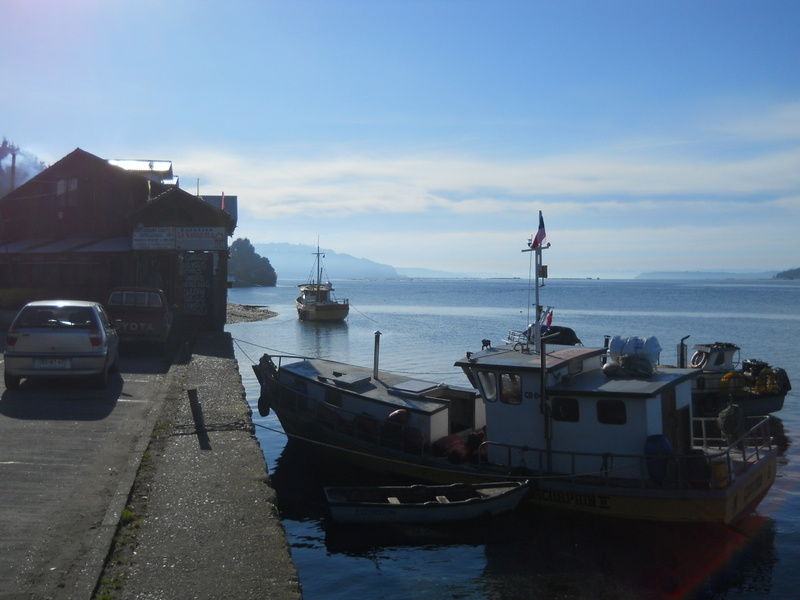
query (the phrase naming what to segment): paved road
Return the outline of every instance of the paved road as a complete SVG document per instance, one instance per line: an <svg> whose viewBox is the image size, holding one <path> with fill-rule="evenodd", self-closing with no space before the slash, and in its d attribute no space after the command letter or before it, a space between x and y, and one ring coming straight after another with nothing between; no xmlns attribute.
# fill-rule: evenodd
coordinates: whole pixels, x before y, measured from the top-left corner
<svg viewBox="0 0 800 600"><path fill-rule="evenodd" d="M138 349L121 358L120 373L111 377L107 390L93 390L73 382L24 382L18 391L3 390L0 399L0 600L88 597L100 572L86 568L87 563L102 566L105 555L87 561L87 553L96 553L104 547L96 542L114 531L138 466L138 458L146 447L165 392L168 365L163 359Z"/></svg>

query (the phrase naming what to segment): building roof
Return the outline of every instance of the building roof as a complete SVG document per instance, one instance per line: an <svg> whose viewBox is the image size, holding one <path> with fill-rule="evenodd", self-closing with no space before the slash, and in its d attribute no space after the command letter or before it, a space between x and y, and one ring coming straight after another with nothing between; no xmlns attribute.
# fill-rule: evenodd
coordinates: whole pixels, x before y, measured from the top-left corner
<svg viewBox="0 0 800 600"><path fill-rule="evenodd" d="M172 162L164 160L115 159L108 159L108 163L145 177L151 180L173 185L177 184L177 177L173 176Z"/></svg>

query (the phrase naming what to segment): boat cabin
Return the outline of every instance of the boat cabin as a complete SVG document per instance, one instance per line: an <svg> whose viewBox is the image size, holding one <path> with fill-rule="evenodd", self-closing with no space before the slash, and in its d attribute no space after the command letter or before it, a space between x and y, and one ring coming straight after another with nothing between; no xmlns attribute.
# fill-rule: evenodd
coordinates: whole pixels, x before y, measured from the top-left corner
<svg viewBox="0 0 800 600"><path fill-rule="evenodd" d="M630 456L631 478L641 478L641 457L656 435L662 447L686 453L691 449L691 380L698 372L691 369L659 368L649 378L609 376L603 370L607 350L599 348L551 346L544 355L509 345L468 354L456 363L480 392L485 402L489 462L575 475L597 473L613 468L616 473L625 472L626 456ZM613 455L614 465L598 463L598 455Z"/></svg>
<svg viewBox="0 0 800 600"><path fill-rule="evenodd" d="M307 305L322 304L331 301L330 294L333 290L330 283L323 283L321 284L303 284L298 286L301 294L297 301Z"/></svg>
<svg viewBox="0 0 800 600"><path fill-rule="evenodd" d="M314 411L316 419L332 429L379 442L393 436L403 438L396 441L406 450L421 452L425 445L454 433L470 432L482 428L485 422L484 406L475 390L423 381L399 375L382 372L376 377L371 369L320 359L308 359L280 366L281 383L293 390L297 402L310 402L314 406L297 406L297 412Z"/></svg>

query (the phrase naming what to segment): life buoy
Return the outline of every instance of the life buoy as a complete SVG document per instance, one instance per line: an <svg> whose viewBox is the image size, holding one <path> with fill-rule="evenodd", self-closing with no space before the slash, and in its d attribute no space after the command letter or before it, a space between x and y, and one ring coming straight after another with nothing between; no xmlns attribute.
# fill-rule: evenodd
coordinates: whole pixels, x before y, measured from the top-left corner
<svg viewBox="0 0 800 600"><path fill-rule="evenodd" d="M769 367L766 368L762 369L756 379L755 389L756 393L770 393L776 390L776 377L774 371Z"/></svg>
<svg viewBox="0 0 800 600"><path fill-rule="evenodd" d="M740 372L731 371L722 377L720 381L720 393L724 396L728 395L737 396L744 394L747 382L744 376Z"/></svg>
<svg viewBox="0 0 800 600"><path fill-rule="evenodd" d="M691 366L694 368L704 368L709 360L709 353L700 351L696 351L693 355L691 361Z"/></svg>

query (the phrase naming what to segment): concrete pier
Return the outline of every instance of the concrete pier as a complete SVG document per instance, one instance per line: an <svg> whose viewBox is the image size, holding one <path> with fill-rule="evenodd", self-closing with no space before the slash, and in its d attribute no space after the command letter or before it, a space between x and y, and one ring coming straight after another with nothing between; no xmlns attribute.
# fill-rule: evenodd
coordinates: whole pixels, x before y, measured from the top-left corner
<svg viewBox="0 0 800 600"><path fill-rule="evenodd" d="M269 485L264 457L256 439L229 334L206 334L195 342L189 364L185 367L184 395L176 400L173 429L158 460L146 515L139 538L135 557L119 599L227 598L296 599L301 597L298 577L274 503L274 491Z"/></svg>

